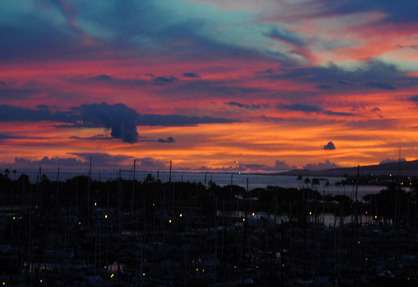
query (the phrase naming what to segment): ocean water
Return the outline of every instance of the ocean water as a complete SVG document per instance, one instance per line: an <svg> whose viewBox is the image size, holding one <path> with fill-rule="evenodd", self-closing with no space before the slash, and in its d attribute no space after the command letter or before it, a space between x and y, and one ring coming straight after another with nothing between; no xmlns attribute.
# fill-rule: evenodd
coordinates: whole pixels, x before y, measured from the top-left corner
<svg viewBox="0 0 418 287"><path fill-rule="evenodd" d="M186 172L174 172L172 175L172 181L183 181L207 183L212 181L221 186L232 184L241 186L247 189L247 182L249 190L256 188L264 188L268 186L277 186L287 188L309 188L316 190L322 194L345 195L354 198L355 186L346 186L336 185L336 183L341 181L345 178L337 177L321 177L318 185L304 184L304 178L301 180L296 176L255 174L221 173L208 173ZM367 186L358 186L358 197L359 199L368 194L378 193L385 187L367 185ZM169 181L169 173L165 172L161 172L159 173L151 173L154 177L158 176L161 181ZM148 173L137 173L137 179L143 179ZM313 177L309 177L312 181Z"/></svg>

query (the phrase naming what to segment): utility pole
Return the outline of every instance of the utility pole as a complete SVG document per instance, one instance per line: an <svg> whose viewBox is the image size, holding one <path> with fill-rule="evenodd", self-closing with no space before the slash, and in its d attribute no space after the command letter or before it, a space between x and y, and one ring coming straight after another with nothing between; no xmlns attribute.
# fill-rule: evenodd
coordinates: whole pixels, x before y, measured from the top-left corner
<svg viewBox="0 0 418 287"><path fill-rule="evenodd" d="M355 224L357 225L359 223L358 212L358 193L359 183L360 169L360 165L357 166L356 182L354 200L355 198Z"/></svg>
<svg viewBox="0 0 418 287"><path fill-rule="evenodd" d="M172 179L172 160L170 160L169 169L169 183L171 183Z"/></svg>
<svg viewBox="0 0 418 287"><path fill-rule="evenodd" d="M131 211L132 215L135 209L136 204L135 200L136 200L135 194L136 184L136 164L137 160L135 158L133 161L133 171L132 184L132 188L131 205Z"/></svg>

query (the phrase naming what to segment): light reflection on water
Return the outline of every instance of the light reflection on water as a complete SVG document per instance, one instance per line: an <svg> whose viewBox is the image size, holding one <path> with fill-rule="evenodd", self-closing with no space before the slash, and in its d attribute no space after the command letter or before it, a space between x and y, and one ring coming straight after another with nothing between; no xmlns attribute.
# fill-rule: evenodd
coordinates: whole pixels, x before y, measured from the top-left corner
<svg viewBox="0 0 418 287"><path fill-rule="evenodd" d="M314 222L318 223L323 224L328 227L338 227L344 224L354 223L354 216L343 216L345 217L334 216L333 214L325 213L324 214L308 216L308 221L314 223ZM250 223L253 222L255 223L263 219L271 223L283 223L289 221L289 217L285 215L277 215L265 212L259 212L252 214L250 213L246 215ZM218 210L217 213L218 216L223 216L233 218L245 218L245 211L225 211L223 212ZM359 223L364 224L373 224L378 222L372 216L361 215L359 218Z"/></svg>

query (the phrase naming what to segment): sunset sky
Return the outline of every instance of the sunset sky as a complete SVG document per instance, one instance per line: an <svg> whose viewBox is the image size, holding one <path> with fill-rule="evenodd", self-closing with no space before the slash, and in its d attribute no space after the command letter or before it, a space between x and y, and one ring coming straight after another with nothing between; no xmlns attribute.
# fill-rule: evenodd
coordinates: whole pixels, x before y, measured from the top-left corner
<svg viewBox="0 0 418 287"><path fill-rule="evenodd" d="M165 169L170 159L178 169L238 169L250 171L272 171L305 166L312 168L376 163L400 156L409 160L418 159L418 0L115 0L97 1L75 0L7 0L0 3L0 166L78 168L92 158L100 168L129 164L136 157L141 169Z"/></svg>

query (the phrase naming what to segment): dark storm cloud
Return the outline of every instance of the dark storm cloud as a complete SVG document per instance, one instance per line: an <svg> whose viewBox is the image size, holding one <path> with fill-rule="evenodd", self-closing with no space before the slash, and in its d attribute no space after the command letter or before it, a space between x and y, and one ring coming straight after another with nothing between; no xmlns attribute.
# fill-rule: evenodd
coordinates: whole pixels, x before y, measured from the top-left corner
<svg viewBox="0 0 418 287"><path fill-rule="evenodd" d="M185 81L181 82L180 81L178 85L167 91L171 94L175 93L177 95L183 97L190 97L191 94L194 98L197 95L201 95L207 97L224 97L231 96L229 97L240 96L254 96L271 95L271 91L263 88L244 87L240 86L240 83L229 82L220 80L195 80L193 81Z"/></svg>
<svg viewBox="0 0 418 287"><path fill-rule="evenodd" d="M326 67L296 67L274 71L270 70L264 71L263 76L272 79L288 79L311 83L316 85L320 90L327 91L357 91L380 90L392 90L416 86L418 85L418 79L414 77L409 76L392 65L377 61L372 61L365 64L365 66L354 70L345 70L333 64Z"/></svg>
<svg viewBox="0 0 418 287"><path fill-rule="evenodd" d="M418 104L418 95L414 96L412 96L409 98L410 100L411 101L417 104Z"/></svg>
<svg viewBox="0 0 418 287"><path fill-rule="evenodd" d="M159 77L154 77L152 81L156 84L159 85L163 85L173 83L177 81L177 78L173 76L157 76Z"/></svg>
<svg viewBox="0 0 418 287"><path fill-rule="evenodd" d="M83 137L77 136L71 136L70 139L79 140L97 141L104 141L111 140L112 138L108 136L100 134L96 135ZM63 125L57 125L58 128L66 128L71 127L73 126Z"/></svg>
<svg viewBox="0 0 418 287"><path fill-rule="evenodd" d="M175 143L175 139L172 137L169 137L165 138L160 138L156 140L160 143L165 143L169 144L171 143Z"/></svg>
<svg viewBox="0 0 418 287"><path fill-rule="evenodd" d="M357 13L362 12L383 12L386 16L384 20L387 21L399 23L406 22L418 22L418 14L415 12L418 11L418 2L413 0L398 0L394 1L386 0L366 0L368 1L360 0L340 0L338 1L328 0L323 2L323 13L332 15Z"/></svg>
<svg viewBox="0 0 418 287"><path fill-rule="evenodd" d="M43 20L40 16L32 15L26 15L26 17L21 19L18 25L8 25L7 22L0 25L0 39L3 39L2 44L0 47L0 59L5 60L9 60L18 58L22 59L26 59L42 57L46 57L54 55L58 56L57 51L63 52L68 50L75 44L73 35L64 33L57 27L52 26L48 21Z"/></svg>
<svg viewBox="0 0 418 287"><path fill-rule="evenodd" d="M332 116L351 116L355 115L353 113L343 112L338 112L325 109L322 107L318 105L310 104L305 104L297 103L295 104L282 104L277 106L278 109L283 110L300 112L309 113L317 113Z"/></svg>
<svg viewBox="0 0 418 287"><path fill-rule="evenodd" d="M334 142L331 141L329 142L325 145L323 147L324 150L333 151L331 150L336 150L336 146L335 146Z"/></svg>
<svg viewBox="0 0 418 287"><path fill-rule="evenodd" d="M49 109L49 107L43 106L38 106L36 109L22 108L14 106L4 105L0 105L0 122L25 121L32 121L30 122L44 121L70 122L74 121L74 116L67 112L54 112Z"/></svg>
<svg viewBox="0 0 418 287"><path fill-rule="evenodd" d="M323 111L322 107L317 105L307 104L282 104L284 105L279 105L278 108L283 110L294 111L310 113L319 113Z"/></svg>
<svg viewBox="0 0 418 287"><path fill-rule="evenodd" d="M236 120L224 118L208 117L201 117L181 115L165 115L143 114L139 114L137 119L138 119L137 123L140 125L153 126L186 126L202 124L228 123L236 122Z"/></svg>
<svg viewBox="0 0 418 287"><path fill-rule="evenodd" d="M0 141L17 140L31 140L42 139L42 137L28 135L24 135L19 133L0 133ZM45 139L44 137L43 139Z"/></svg>
<svg viewBox="0 0 418 287"><path fill-rule="evenodd" d="M6 3L0 13L0 17L5 20L0 23L0 39L4 39L0 48L0 59L13 61L19 59L92 59L110 55L121 56L134 55L155 56L169 53L178 58L216 59L220 56L239 57L243 55L254 56L259 56L259 53L245 48L238 43L223 43L205 33L207 25L214 23L203 17L195 17L185 12L184 17L169 13L171 3L162 4L158 1L148 0L127 0L122 2L117 0L108 0L104 6L93 1L64 1L49 1L39 1L35 8L19 9L18 13L12 14L16 11ZM184 2L176 5L185 5ZM285 54L280 56L286 58Z"/></svg>
<svg viewBox="0 0 418 287"><path fill-rule="evenodd" d="M176 142L175 138L171 136L167 137L157 138L150 138L142 137L138 140L141 142L155 143L168 144L172 144Z"/></svg>
<svg viewBox="0 0 418 287"><path fill-rule="evenodd" d="M294 33L285 30L281 30L276 27L275 27L268 31L270 32L265 35L274 39L290 43L291 44L298 46L303 46L304 44L304 40L299 37Z"/></svg>
<svg viewBox="0 0 418 287"><path fill-rule="evenodd" d="M396 86L395 85L390 83L376 82L368 82L370 83L366 83L366 85L372 88L374 88L384 90L395 90L396 88Z"/></svg>
<svg viewBox="0 0 418 287"><path fill-rule="evenodd" d="M6 133L0 133L0 141L3 141L13 139L19 139L23 137L15 135L14 134Z"/></svg>
<svg viewBox="0 0 418 287"><path fill-rule="evenodd" d="M257 110L261 109L266 108L266 105L258 104L247 104L234 101L230 101L232 102L227 102L226 105L242 109L251 110Z"/></svg>
<svg viewBox="0 0 418 287"><path fill-rule="evenodd" d="M328 110L326 110L322 112L326 115L333 116L337 116L348 117L355 116L355 114L354 113L346 112L340 112Z"/></svg>
<svg viewBox="0 0 418 287"><path fill-rule="evenodd" d="M234 121L229 119L208 117L198 117L179 115L165 115L139 114L133 109L123 104L93 103L95 104L87 104L75 107L67 111L53 111L47 106L38 106L36 109L22 108L6 105L0 105L0 122L26 121L30 122L47 121L52 121L66 123L66 127L102 127L110 130L113 138L120 139L131 144L138 140L137 125L164 126L184 126L201 124L220 123L228 123Z"/></svg>
<svg viewBox="0 0 418 287"><path fill-rule="evenodd" d="M112 137L120 139L126 142L132 143L137 141L138 135L136 127L137 115L136 111L122 104L109 105L105 103L93 104L84 105L72 109L72 114L79 115L80 120L88 125L96 125L100 127L104 127L111 130Z"/></svg>
<svg viewBox="0 0 418 287"><path fill-rule="evenodd" d="M84 78L76 78L71 80L79 83L92 84L99 83L116 86L136 87L140 87L148 85L157 85L161 86L170 84L175 83L178 79L174 76L156 76L150 75L151 77L150 79L128 78L122 78L116 77L106 74L101 74L92 77Z"/></svg>
<svg viewBox="0 0 418 287"><path fill-rule="evenodd" d="M102 74L94 76L85 78L81 78L79 77L70 79L70 81L86 84L97 84L97 83L115 86L120 86L120 87L124 86L128 87L143 86L150 82L148 81L143 79L129 78L122 78L116 77L106 74Z"/></svg>
<svg viewBox="0 0 418 287"><path fill-rule="evenodd" d="M31 122L44 121L51 121L71 123L75 125L90 127L103 127L111 130L112 137L120 139L126 142L135 142L138 135L136 129L136 125L137 115L136 111L122 104L110 105L102 103L100 104L94 104L84 105L74 108L69 111L51 111L49 107L45 106L39 106L35 109L21 108L13 106L4 105L0 105L0 121L6 122L17 121L27 121Z"/></svg>
<svg viewBox="0 0 418 287"><path fill-rule="evenodd" d="M187 78L198 78L201 76L197 73L193 72L187 72L183 73L183 76Z"/></svg>
<svg viewBox="0 0 418 287"><path fill-rule="evenodd" d="M116 77L106 74L102 74L91 77L83 78L71 78L70 81L74 81L78 83L89 84L93 84L100 83L117 87L138 87L136 88L155 86L160 87L163 93L167 93L170 97L174 94L180 97L195 97L201 95L207 97L208 95L213 97L232 96L248 96L252 95L256 96L265 95L272 95L271 91L263 88L243 87L237 82L231 82L224 80L203 80L197 75L188 75L188 80L178 78L174 76L155 76L151 74L148 74L149 79L131 78L122 78Z"/></svg>
<svg viewBox="0 0 418 287"><path fill-rule="evenodd" d="M9 4L5 3L4 14L0 13L4 20L0 25L0 39L4 40L0 46L0 59L7 60L25 59L78 58L89 59L98 57L102 51L114 51L116 55L122 47L126 51L134 49L136 45L132 44L132 38L139 35L146 35L145 31L158 21L155 17L157 9L149 9L155 5L150 5L151 1L144 0L140 1L125 1L121 6L119 1L107 1L107 7L97 7L94 2L67 2L64 8L63 1L50 1L38 1L37 9L23 8L18 11L10 10L14 12L10 18ZM64 21L57 21L59 13L64 17ZM93 29L87 29L80 22L90 25ZM92 32L97 26L99 33ZM117 39L109 38L112 33ZM87 35L86 30L90 31L92 35ZM157 33L154 28L153 33Z"/></svg>
<svg viewBox="0 0 418 287"><path fill-rule="evenodd" d="M88 80L100 82L110 82L110 83L114 81L115 81L115 79L109 75L105 74L100 74L102 75L98 75L90 78Z"/></svg>
<svg viewBox="0 0 418 287"><path fill-rule="evenodd" d="M5 83L1 84L0 85L0 100L1 98L8 99L18 99L27 98L37 94L41 92L40 88L27 86L28 87L15 87L8 85Z"/></svg>

